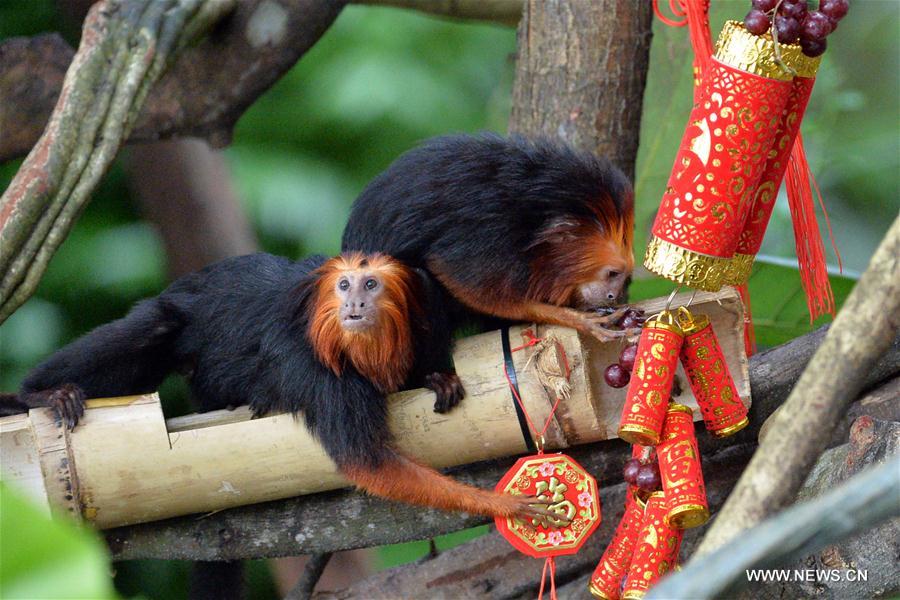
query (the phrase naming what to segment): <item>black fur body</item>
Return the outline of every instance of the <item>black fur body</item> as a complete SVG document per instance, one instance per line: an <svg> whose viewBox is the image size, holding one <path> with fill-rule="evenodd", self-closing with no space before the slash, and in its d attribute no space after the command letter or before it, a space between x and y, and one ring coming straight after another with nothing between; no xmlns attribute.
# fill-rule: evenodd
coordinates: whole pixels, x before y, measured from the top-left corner
<svg viewBox="0 0 900 600"><path fill-rule="evenodd" d="M401 156L369 184L354 203L342 240L342 251L384 252L411 266L435 271L435 266L473 295L483 295L487 291L500 302L517 302L529 285L534 257L545 249L535 240L539 233L559 221L595 219L591 206L601 190L610 195L621 218L632 209L631 187L626 177L609 162L555 143L489 134L457 135L435 138ZM484 316L463 308L459 302L447 302L455 327L471 321L484 322Z"/></svg>
<svg viewBox="0 0 900 600"><path fill-rule="evenodd" d="M226 259L176 280L160 295L137 304L127 316L93 330L50 356L27 376L21 388L19 399L66 386L77 386L84 399L154 392L168 374L179 371L188 377L192 393L202 412L247 404L257 416L273 412L302 412L308 427L338 464L379 464L390 438L387 425L385 396L348 364L339 378L317 359L307 338L308 310L315 279L313 271L327 260L319 255L297 262L263 253ZM434 316L427 322L413 323L414 339L432 342L435 336L447 339L447 348L424 342L416 351L418 370L410 375L409 386L420 387L435 363L446 363L450 334L449 325ZM422 276L422 304L426 312L440 290Z"/></svg>

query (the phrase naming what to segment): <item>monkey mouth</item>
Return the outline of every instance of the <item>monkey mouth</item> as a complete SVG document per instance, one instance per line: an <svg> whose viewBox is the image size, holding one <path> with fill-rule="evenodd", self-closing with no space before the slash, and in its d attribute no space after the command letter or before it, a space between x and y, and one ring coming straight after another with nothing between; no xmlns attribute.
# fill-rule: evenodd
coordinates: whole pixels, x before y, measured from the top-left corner
<svg viewBox="0 0 900 600"><path fill-rule="evenodd" d="M342 324L343 328L349 331L361 331L369 328L372 324L372 320L368 315L358 314L355 313L344 316L342 320Z"/></svg>

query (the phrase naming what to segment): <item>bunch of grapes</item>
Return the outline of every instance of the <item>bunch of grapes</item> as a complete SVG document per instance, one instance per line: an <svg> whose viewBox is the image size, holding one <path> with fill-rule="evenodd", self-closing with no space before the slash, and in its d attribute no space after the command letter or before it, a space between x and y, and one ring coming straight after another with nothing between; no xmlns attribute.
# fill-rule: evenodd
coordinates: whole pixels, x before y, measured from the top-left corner
<svg viewBox="0 0 900 600"><path fill-rule="evenodd" d="M752 7L744 19L744 26L751 33L760 36L771 29L774 21L774 32L779 43L788 44L795 43L799 40L803 53L811 57L819 56L827 49L826 37L837 28L837 24L849 11L849 0L820 0L818 10L809 10L806 0L752 0Z"/></svg>
<svg viewBox="0 0 900 600"><path fill-rule="evenodd" d="M637 458L632 458L625 463L623 470L623 478L629 484L635 486L642 491L647 492L651 492L658 491L662 489L661 479L658 462L654 456L650 456L645 461Z"/></svg>
<svg viewBox="0 0 900 600"><path fill-rule="evenodd" d="M618 362L607 367L604 373L604 378L607 384L614 388L621 388L627 385L630 380L630 375L633 368L636 356L637 346L634 344L630 344L621 351ZM646 320L643 311L635 309L630 309L624 314L622 320L616 325L627 330L641 328Z"/></svg>

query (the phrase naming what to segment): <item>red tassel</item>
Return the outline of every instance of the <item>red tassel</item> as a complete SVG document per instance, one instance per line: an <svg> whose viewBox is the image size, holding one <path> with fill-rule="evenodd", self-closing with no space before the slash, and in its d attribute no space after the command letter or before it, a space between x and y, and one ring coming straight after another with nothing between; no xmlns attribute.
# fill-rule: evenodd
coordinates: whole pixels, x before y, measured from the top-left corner
<svg viewBox="0 0 900 600"><path fill-rule="evenodd" d="M555 584L555 564L554 557L546 557L542 573L542 577L540 585L538 600L542 600L549 567L550 591L550 600L558 600Z"/></svg>
<svg viewBox="0 0 900 600"><path fill-rule="evenodd" d="M756 343L754 325L753 325L749 291L747 283L736 286L744 306L744 337L745 353L748 358L756 353Z"/></svg>
<svg viewBox="0 0 900 600"><path fill-rule="evenodd" d="M708 69L709 64L714 52L709 22L709 12L710 0L669 0L669 9L677 19L668 18L660 11L657 0L653 0L653 9L658 18L669 26L678 27L688 26L691 44L694 52L693 69L695 85L695 102L700 88L699 84Z"/></svg>
<svg viewBox="0 0 900 600"><path fill-rule="evenodd" d="M786 176L787 192L793 224L801 282L806 294L811 323L817 318L825 314L835 315L834 298L827 272L824 246L818 227L810 182L810 173L802 142L802 138L799 134L793 146Z"/></svg>

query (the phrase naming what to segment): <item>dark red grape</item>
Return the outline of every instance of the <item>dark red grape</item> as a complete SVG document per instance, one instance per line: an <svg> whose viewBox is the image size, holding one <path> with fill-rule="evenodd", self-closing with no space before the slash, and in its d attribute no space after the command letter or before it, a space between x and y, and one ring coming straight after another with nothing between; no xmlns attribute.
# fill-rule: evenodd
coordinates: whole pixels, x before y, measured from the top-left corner
<svg viewBox="0 0 900 600"><path fill-rule="evenodd" d="M820 0L819 12L823 13L833 21L836 22L842 19L847 13L849 9L849 4L848 0Z"/></svg>
<svg viewBox="0 0 900 600"><path fill-rule="evenodd" d="M780 16L775 17L774 23L778 41L783 44L789 44L797 41L800 33L800 23L795 18Z"/></svg>
<svg viewBox="0 0 900 600"><path fill-rule="evenodd" d="M801 38L809 40L824 40L833 29L831 20L825 15L818 11L810 11L807 15L802 24L800 32Z"/></svg>
<svg viewBox="0 0 900 600"><path fill-rule="evenodd" d="M745 17L744 21L744 25L748 32L757 35L764 34L771 27L771 22L768 16L763 12L752 8Z"/></svg>
<svg viewBox="0 0 900 600"><path fill-rule="evenodd" d="M605 369L604 377L607 384L614 388L621 388L627 385L630 379L630 373L619 364L612 364Z"/></svg>
<svg viewBox="0 0 900 600"><path fill-rule="evenodd" d="M638 471L635 484L640 489L649 492L656 491L661 489L661 479L658 464L656 461L641 466Z"/></svg>
<svg viewBox="0 0 900 600"><path fill-rule="evenodd" d="M806 14L808 9L805 0L794 3L783 2L779 10L779 14L786 17L790 17L801 21Z"/></svg>
<svg viewBox="0 0 900 600"><path fill-rule="evenodd" d="M641 324L638 320L627 314L621 321L621 326L625 329L630 329L639 327Z"/></svg>
<svg viewBox="0 0 900 600"><path fill-rule="evenodd" d="M810 57L814 57L819 56L824 53L827 47L827 40L824 39L820 40L809 40L801 38L800 43L803 54Z"/></svg>
<svg viewBox="0 0 900 600"><path fill-rule="evenodd" d="M773 10L777 4L777 0L752 0L752 8L762 12L769 12Z"/></svg>
<svg viewBox="0 0 900 600"><path fill-rule="evenodd" d="M633 370L634 364L636 359L637 347L636 345L629 345L622 350L619 357L619 365L623 368L630 372Z"/></svg>
<svg viewBox="0 0 900 600"><path fill-rule="evenodd" d="M623 470L623 477L626 482L632 485L636 485L636 480L638 472L641 466L641 462L636 458L632 458L625 463Z"/></svg>

